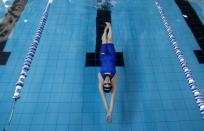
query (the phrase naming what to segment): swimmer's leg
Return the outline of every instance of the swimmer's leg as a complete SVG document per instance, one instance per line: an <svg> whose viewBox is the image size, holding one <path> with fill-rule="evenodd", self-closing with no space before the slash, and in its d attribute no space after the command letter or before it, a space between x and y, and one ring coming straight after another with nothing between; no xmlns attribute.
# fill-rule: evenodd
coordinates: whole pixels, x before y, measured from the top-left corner
<svg viewBox="0 0 204 131"><path fill-rule="evenodd" d="M106 44L107 42L107 31L108 27L107 24L104 30L104 32L101 39L102 40L102 44Z"/></svg>
<svg viewBox="0 0 204 131"><path fill-rule="evenodd" d="M108 43L112 43L112 28L110 23L109 22L105 23L107 24L109 31L107 37L107 41Z"/></svg>
<svg viewBox="0 0 204 131"><path fill-rule="evenodd" d="M109 54L113 57L111 57L113 61L116 61L116 54L113 42L112 41L112 28L110 23L108 22L106 22L106 23L108 27L107 43L108 44L109 44L107 48L108 52L108 54Z"/></svg>

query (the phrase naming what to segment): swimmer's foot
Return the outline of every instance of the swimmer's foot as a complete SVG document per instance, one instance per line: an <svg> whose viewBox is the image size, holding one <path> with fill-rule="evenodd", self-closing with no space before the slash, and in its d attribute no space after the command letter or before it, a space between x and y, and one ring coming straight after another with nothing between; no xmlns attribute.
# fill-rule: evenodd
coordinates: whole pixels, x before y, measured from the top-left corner
<svg viewBox="0 0 204 131"><path fill-rule="evenodd" d="M106 117L106 121L109 123L112 123L112 114L111 113L107 113Z"/></svg>
<svg viewBox="0 0 204 131"><path fill-rule="evenodd" d="M105 22L107 27L110 27L111 26L110 22Z"/></svg>

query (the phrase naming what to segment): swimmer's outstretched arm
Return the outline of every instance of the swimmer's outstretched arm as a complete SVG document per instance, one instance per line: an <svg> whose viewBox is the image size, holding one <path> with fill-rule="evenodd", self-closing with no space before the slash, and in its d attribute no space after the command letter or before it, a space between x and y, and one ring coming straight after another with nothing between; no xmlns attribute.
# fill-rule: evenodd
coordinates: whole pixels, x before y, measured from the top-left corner
<svg viewBox="0 0 204 131"><path fill-rule="evenodd" d="M117 87L116 89L116 82L117 76L115 75L112 81L112 85L113 87L111 93L111 98L108 112L107 113L107 121L111 122L112 120L112 113L115 101L116 91Z"/></svg>
<svg viewBox="0 0 204 131"><path fill-rule="evenodd" d="M109 110L106 96L103 90L103 86L102 88L103 84L102 85L103 81L101 77L100 73L98 74L99 84L99 89L102 99L104 106L106 110L107 113Z"/></svg>
<svg viewBox="0 0 204 131"><path fill-rule="evenodd" d="M110 106L109 107L108 113L112 114L113 109L115 100L116 90L116 84L111 85L113 86L113 88L111 94Z"/></svg>

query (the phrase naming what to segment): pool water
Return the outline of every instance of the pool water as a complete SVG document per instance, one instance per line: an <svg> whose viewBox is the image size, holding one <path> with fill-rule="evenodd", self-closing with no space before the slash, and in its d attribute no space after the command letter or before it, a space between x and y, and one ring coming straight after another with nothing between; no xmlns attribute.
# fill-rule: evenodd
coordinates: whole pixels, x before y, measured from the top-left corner
<svg viewBox="0 0 204 131"><path fill-rule="evenodd" d="M113 2L112 13L113 41L117 52L123 52L125 65L124 67L117 67L117 72L118 76L116 100L113 113L113 122L110 124L105 121L106 115L98 88L98 84L97 75L100 67L85 67L86 53L95 51L96 35L96 14L97 12L95 0L54 0L50 8L48 20L46 25L39 45L35 57L21 93L21 98L17 103L10 131L101 131L179 131L183 130L188 131L201 131L204 127L204 122L198 108L184 75L182 69L174 52L158 11L154 0L145 0L141 1L131 0L119 0ZM15 84L18 79L25 56L32 42L47 1L36 0L27 2L26 7L7 42L4 51L9 51L11 54L6 65L0 65L0 130L7 124L12 105L12 98L15 88ZM170 0L161 1L161 2L179 44L197 83L202 93L204 93L204 65L199 63L193 51L200 49L191 31L185 21L178 7L174 1ZM196 6L195 2L191 1L194 8L201 19L204 19L200 6Z"/></svg>

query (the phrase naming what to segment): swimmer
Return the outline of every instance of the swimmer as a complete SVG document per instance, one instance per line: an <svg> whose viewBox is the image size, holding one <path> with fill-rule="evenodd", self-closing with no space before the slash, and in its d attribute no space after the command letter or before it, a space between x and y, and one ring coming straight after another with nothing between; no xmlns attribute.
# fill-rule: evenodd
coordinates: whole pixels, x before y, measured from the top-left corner
<svg viewBox="0 0 204 131"><path fill-rule="evenodd" d="M101 94L103 103L107 113L106 118L107 122L111 123L112 121L112 113L115 99L116 91L116 77L117 79L116 72L115 64L116 62L116 55L114 46L112 40L112 31L111 24L108 22L106 22L106 26L104 30L104 32L102 36L102 43L100 51L100 60L101 64L100 71L98 74L99 86L99 90ZM111 97L109 105L106 97L106 93L111 93Z"/></svg>

